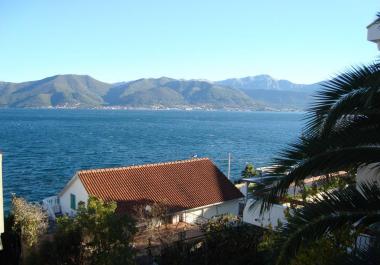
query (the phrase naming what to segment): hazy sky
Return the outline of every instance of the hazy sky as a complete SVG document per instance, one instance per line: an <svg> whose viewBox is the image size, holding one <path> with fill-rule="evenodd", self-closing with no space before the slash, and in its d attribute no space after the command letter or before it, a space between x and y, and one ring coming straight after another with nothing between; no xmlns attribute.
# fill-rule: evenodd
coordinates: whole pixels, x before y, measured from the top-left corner
<svg viewBox="0 0 380 265"><path fill-rule="evenodd" d="M121 1L109 0L44 0L0 0L0 80L15 82L40 79L51 75L68 73L87 74L103 81L112 82L148 77L199 78L213 80L261 74L269 74L276 78L282 78L301 83L309 83L325 79L350 65L364 63L374 60L378 54L375 44L366 41L366 27L380 10L380 0L322 0L316 1L294 0L187 0L149 0Z"/></svg>

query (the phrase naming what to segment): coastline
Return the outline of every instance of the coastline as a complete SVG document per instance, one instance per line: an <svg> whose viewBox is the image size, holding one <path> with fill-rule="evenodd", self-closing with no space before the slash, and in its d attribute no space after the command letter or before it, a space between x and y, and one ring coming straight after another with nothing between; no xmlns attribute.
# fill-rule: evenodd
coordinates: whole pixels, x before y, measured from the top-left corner
<svg viewBox="0 0 380 265"><path fill-rule="evenodd" d="M128 106L42 106L40 107L25 107L21 108L7 107L0 107L0 109L18 109L23 110L27 109L36 110L98 110L135 111L195 111L193 112L199 111L216 112L214 111L231 112L285 112L289 113L291 112L298 113L302 113L306 111L302 109L282 108L271 108L267 107L263 108L245 108L223 107L219 108L215 107L193 106L176 106L172 107L158 106L134 107Z"/></svg>

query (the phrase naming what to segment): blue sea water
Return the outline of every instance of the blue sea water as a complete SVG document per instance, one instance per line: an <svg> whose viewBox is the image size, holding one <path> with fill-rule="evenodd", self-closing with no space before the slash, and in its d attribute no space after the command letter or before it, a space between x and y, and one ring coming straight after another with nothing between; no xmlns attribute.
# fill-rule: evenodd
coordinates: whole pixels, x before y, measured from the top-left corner
<svg viewBox="0 0 380 265"><path fill-rule="evenodd" d="M3 153L3 174L5 206L9 207L11 192L33 201L39 201L48 196L57 194L77 171L81 169L113 167L167 161L187 159L195 155L199 157L210 157L226 174L228 165L227 159L229 151L232 157L231 172L232 177L237 177L247 162L252 162L256 166L265 166L287 144L293 141L300 134L303 115L298 113L252 112L158 111L100 110L11 109L0 109L0 149Z"/></svg>

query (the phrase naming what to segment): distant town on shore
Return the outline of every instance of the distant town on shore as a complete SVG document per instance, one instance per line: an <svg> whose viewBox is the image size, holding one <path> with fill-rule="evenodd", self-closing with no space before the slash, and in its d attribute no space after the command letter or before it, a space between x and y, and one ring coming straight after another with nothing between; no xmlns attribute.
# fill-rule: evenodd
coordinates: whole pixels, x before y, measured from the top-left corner
<svg viewBox="0 0 380 265"><path fill-rule="evenodd" d="M48 77L40 80L18 83L0 82L0 107L7 108L60 108L73 109L80 108L103 109L121 109L180 110L211 110L266 111L300 111L305 110L313 94L321 87L321 83L309 84L296 84L286 80L277 80L268 75L262 75L240 78L235 78L218 81L173 79L168 77L154 78L145 78L127 82L121 82L112 84L99 81L87 75L76 75L68 74Z"/></svg>

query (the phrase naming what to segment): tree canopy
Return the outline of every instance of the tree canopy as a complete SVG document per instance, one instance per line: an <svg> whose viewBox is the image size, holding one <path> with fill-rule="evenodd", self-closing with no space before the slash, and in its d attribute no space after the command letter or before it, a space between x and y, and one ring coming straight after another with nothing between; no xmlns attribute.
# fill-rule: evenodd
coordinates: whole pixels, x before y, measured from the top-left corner
<svg viewBox="0 0 380 265"><path fill-rule="evenodd" d="M29 259L29 264L48 264L95 265L134 264L134 251L132 245L133 237L136 231L134 220L125 214L120 214L116 213L116 202L105 202L91 196L86 204L80 204L76 215L73 219L66 216L60 217L57 221L57 227L52 240L45 241L41 246Z"/></svg>

